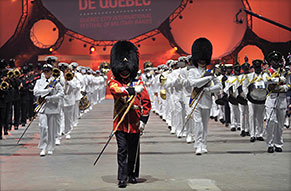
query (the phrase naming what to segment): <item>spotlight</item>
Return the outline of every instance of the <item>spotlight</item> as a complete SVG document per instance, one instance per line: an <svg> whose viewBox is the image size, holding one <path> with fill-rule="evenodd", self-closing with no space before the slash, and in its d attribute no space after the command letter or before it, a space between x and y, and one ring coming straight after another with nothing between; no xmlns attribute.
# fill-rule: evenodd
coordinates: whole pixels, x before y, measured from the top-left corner
<svg viewBox="0 0 291 191"><path fill-rule="evenodd" d="M90 49L90 54L91 54L96 51L96 48L93 46L91 46Z"/></svg>
<svg viewBox="0 0 291 191"><path fill-rule="evenodd" d="M85 48L88 46L85 44L82 46Z"/></svg>
<svg viewBox="0 0 291 191"><path fill-rule="evenodd" d="M174 49L177 50L178 50L178 47L175 46Z"/></svg>
<svg viewBox="0 0 291 191"><path fill-rule="evenodd" d="M106 47L103 47L103 51L106 51Z"/></svg>
<svg viewBox="0 0 291 191"><path fill-rule="evenodd" d="M71 38L69 38L69 42L72 42L73 39Z"/></svg>
<svg viewBox="0 0 291 191"><path fill-rule="evenodd" d="M189 3L193 3L193 0L190 0Z"/></svg>
<svg viewBox="0 0 291 191"><path fill-rule="evenodd" d="M52 52L53 52L53 48L49 48L49 51Z"/></svg>
<svg viewBox="0 0 291 191"><path fill-rule="evenodd" d="M181 15L180 14L179 19L183 19L183 16Z"/></svg>
<svg viewBox="0 0 291 191"><path fill-rule="evenodd" d="M138 43L138 47L141 47L140 43L139 45Z"/></svg>
<svg viewBox="0 0 291 191"><path fill-rule="evenodd" d="M56 31L56 28L54 26L53 31Z"/></svg>
<svg viewBox="0 0 291 191"><path fill-rule="evenodd" d="M32 0L31 2L33 5L34 1L34 0Z"/></svg>
<svg viewBox="0 0 291 191"><path fill-rule="evenodd" d="M153 38L151 39L154 41L157 39Z"/></svg>

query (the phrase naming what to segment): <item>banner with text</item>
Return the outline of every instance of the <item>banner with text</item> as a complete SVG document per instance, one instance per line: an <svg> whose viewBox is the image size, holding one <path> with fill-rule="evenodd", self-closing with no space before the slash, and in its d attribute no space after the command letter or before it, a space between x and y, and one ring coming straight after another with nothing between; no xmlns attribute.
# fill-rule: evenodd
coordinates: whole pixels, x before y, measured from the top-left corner
<svg viewBox="0 0 291 191"><path fill-rule="evenodd" d="M162 22L165 21L179 6L182 0L42 0L43 5L67 28L73 31L94 39L95 40L127 40L148 32L159 27Z"/></svg>

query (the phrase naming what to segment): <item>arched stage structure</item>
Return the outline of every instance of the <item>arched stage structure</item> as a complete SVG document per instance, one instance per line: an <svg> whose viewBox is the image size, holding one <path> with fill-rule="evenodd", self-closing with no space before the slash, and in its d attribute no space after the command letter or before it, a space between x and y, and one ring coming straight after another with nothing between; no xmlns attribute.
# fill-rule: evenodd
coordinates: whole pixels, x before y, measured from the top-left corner
<svg viewBox="0 0 291 191"><path fill-rule="evenodd" d="M238 61L242 62L242 56L248 55L250 59L262 58L272 50L278 50L286 56L291 50L291 34L290 30L291 20L289 10L291 2L286 0L270 1L238 0L229 1L207 0L175 0L171 1L155 0L89 0L67 1L35 0L4 0L0 2L1 8L1 13L0 57L6 59L15 58L17 66L30 62L35 63L42 60L47 55L52 54L57 56L63 61L77 61L82 65L89 66L96 70L101 62L108 61L111 47L118 40L130 40L138 46L141 57L141 65L146 60L151 60L155 66L163 64L169 59L176 59L181 55L191 54L191 46L194 40L200 37L207 37L213 44L213 63L221 62L232 63ZM97 50L91 54L88 49L93 45ZM257 53L253 53L254 49L248 47L255 47Z"/></svg>

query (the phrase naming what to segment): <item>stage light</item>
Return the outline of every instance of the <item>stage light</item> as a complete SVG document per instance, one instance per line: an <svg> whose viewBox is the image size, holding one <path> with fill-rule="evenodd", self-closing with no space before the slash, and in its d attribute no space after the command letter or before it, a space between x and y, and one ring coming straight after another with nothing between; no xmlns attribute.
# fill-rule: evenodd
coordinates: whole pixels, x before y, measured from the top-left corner
<svg viewBox="0 0 291 191"><path fill-rule="evenodd" d="M153 38L151 39L154 41L157 39Z"/></svg>
<svg viewBox="0 0 291 191"><path fill-rule="evenodd" d="M189 3L193 3L193 0L190 0Z"/></svg>
<svg viewBox="0 0 291 191"><path fill-rule="evenodd" d="M138 43L138 47L141 47L140 43L139 45Z"/></svg>
<svg viewBox="0 0 291 191"><path fill-rule="evenodd" d="M71 38L69 38L69 42L72 42L73 39Z"/></svg>
<svg viewBox="0 0 291 191"><path fill-rule="evenodd" d="M85 44L82 46L85 48L88 46Z"/></svg>
<svg viewBox="0 0 291 191"><path fill-rule="evenodd" d="M52 52L53 52L53 48L49 48L49 51Z"/></svg>
<svg viewBox="0 0 291 191"><path fill-rule="evenodd" d="M177 50L178 50L178 47L175 46L174 49Z"/></svg>
<svg viewBox="0 0 291 191"><path fill-rule="evenodd" d="M106 51L106 47L103 47L103 51Z"/></svg>
<svg viewBox="0 0 291 191"><path fill-rule="evenodd" d="M90 54L91 54L96 51L96 48L93 46L91 46L90 49Z"/></svg>
<svg viewBox="0 0 291 191"><path fill-rule="evenodd" d="M183 16L181 15L180 14L179 19L183 19Z"/></svg>

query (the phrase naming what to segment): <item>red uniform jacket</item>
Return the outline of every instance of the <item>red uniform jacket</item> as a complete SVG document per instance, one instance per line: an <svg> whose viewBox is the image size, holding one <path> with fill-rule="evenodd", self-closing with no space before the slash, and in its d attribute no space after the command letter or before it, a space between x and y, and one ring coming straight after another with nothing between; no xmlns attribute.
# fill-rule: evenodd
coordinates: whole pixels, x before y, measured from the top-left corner
<svg viewBox="0 0 291 191"><path fill-rule="evenodd" d="M130 84L123 84L119 82L113 78L108 82L109 88L110 86L110 91L114 98L114 118L116 117L113 123L113 129L117 128L116 127L134 96L134 95L131 96L127 90L127 88L131 87L138 85L143 85L144 89L140 94L135 93L136 97L134 102L132 106L129 111L120 125L117 129L117 131L123 131L129 133L139 133L139 129L140 121L141 117L145 118L149 118L149 113L151 109L151 102L148 93L141 79L136 80Z"/></svg>

